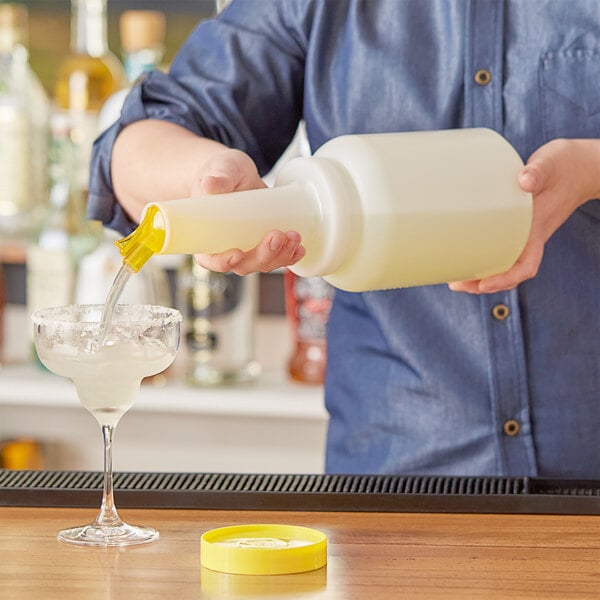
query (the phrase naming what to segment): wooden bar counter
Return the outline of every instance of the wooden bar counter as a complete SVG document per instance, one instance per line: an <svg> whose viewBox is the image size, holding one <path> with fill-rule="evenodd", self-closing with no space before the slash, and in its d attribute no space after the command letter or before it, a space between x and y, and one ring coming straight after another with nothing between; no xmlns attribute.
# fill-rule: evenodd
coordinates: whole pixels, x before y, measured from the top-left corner
<svg viewBox="0 0 600 600"><path fill-rule="evenodd" d="M5 600L89 600L165 598L169 600L238 598L352 600L459 598L595 599L600 598L600 516L485 514L296 512L121 509L121 517L129 523L150 525L160 530L160 539L153 544L123 548L81 548L56 541L57 530L86 523L96 516L93 509L1 507L0 512L0 599ZM285 523L317 528L328 535L328 566L303 574L271 576L242 576L211 572L200 567L200 535L210 528L247 523Z"/></svg>

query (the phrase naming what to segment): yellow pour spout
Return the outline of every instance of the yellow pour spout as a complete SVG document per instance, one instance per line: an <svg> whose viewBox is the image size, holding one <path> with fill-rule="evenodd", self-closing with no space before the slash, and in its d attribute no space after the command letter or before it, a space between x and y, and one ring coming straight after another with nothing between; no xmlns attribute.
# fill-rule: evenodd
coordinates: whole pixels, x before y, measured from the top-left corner
<svg viewBox="0 0 600 600"><path fill-rule="evenodd" d="M160 224L160 218L155 218L160 215L159 209L155 206L149 206L140 224L130 235L115 242L123 258L123 264L127 265L133 272L138 272L141 267L155 254L163 248L165 239L165 229Z"/></svg>

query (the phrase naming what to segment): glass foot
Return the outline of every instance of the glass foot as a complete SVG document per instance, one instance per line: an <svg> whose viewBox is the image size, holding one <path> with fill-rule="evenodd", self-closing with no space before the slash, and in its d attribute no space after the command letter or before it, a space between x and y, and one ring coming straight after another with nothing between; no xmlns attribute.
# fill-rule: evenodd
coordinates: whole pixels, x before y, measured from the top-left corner
<svg viewBox="0 0 600 600"><path fill-rule="evenodd" d="M80 545L107 546L123 546L149 543L158 539L160 533L153 528L141 526L134 526L123 523L121 525L112 527L101 526L93 524L63 530L58 533L58 539L63 542Z"/></svg>

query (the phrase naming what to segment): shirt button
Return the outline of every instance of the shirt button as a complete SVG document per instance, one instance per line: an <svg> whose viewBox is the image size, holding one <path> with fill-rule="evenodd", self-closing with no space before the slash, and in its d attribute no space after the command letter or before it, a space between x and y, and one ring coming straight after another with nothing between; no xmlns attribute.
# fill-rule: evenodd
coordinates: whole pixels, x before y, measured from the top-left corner
<svg viewBox="0 0 600 600"><path fill-rule="evenodd" d="M500 321L507 319L510 314L510 308L505 304L496 304L492 309L492 316L496 319Z"/></svg>
<svg viewBox="0 0 600 600"><path fill-rule="evenodd" d="M484 86L488 85L491 81L491 73L486 69L480 69L475 73L474 78L475 82L479 85Z"/></svg>
<svg viewBox="0 0 600 600"><path fill-rule="evenodd" d="M506 421L503 426L503 430L506 435L510 436L514 436L518 434L520 429L520 425L519 425L518 421L510 419Z"/></svg>

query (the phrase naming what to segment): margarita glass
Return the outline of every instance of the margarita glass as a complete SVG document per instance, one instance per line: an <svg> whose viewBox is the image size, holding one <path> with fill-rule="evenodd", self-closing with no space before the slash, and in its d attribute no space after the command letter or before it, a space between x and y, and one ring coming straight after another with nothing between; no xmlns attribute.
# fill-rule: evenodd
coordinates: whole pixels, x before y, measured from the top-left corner
<svg viewBox="0 0 600 600"><path fill-rule="evenodd" d="M105 327L102 322L103 305L73 305L43 309L32 315L35 345L39 358L49 370L74 381L81 404L94 415L101 427L104 441L104 479L102 505L95 521L91 524L59 531L58 540L81 545L114 546L146 543L158 539L158 532L152 528L128 525L121 520L117 512L113 496L112 459L112 441L114 430L121 417L133 404L139 391L141 380L164 370L173 362L179 344L181 316L177 310L158 305L116 305L111 322Z"/></svg>

